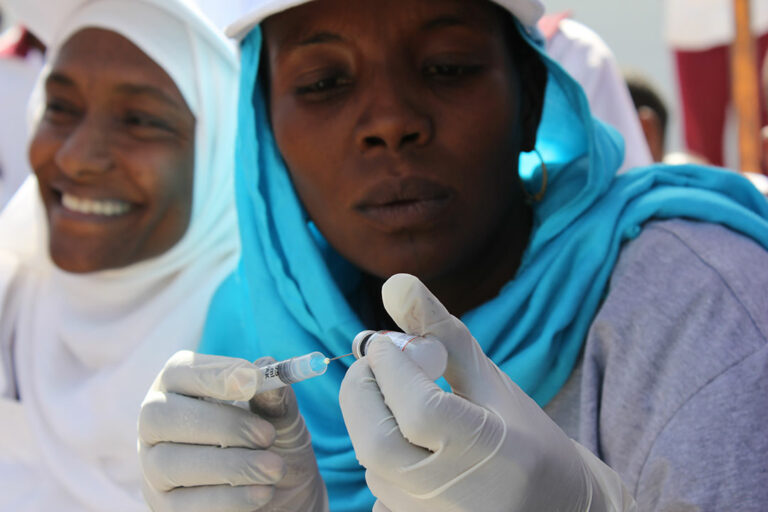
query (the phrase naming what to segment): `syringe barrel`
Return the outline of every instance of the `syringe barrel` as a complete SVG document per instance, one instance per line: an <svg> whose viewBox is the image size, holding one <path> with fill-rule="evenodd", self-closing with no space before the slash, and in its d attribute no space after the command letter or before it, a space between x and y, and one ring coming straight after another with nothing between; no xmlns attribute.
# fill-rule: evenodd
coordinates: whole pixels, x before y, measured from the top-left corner
<svg viewBox="0 0 768 512"><path fill-rule="evenodd" d="M444 346L437 339L424 337L393 331L377 331L367 330L359 333L355 336L352 346L352 352L357 359L363 357L369 349L370 344L376 334L382 335L389 339L393 344L411 358L425 373L430 379L435 380L444 374L447 364L447 352Z"/></svg>
<svg viewBox="0 0 768 512"><path fill-rule="evenodd" d="M257 392L258 393L285 386L324 374L327 368L326 356L319 352L313 352L308 354L269 364L259 368L264 374L264 379L262 384Z"/></svg>

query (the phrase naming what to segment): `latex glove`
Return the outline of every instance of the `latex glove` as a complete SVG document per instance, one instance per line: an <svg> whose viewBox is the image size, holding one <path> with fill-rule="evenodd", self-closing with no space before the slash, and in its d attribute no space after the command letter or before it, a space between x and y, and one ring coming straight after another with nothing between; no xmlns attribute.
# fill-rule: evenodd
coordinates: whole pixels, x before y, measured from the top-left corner
<svg viewBox="0 0 768 512"><path fill-rule="evenodd" d="M312 512L328 510L326 490L319 473L307 430L292 389L287 387L257 394L264 377L258 369L267 359L251 363L241 359L197 354L189 351L181 351L172 356L156 379L142 405L139 421L139 454L145 481L144 496L154 512L235 512L300 510Z"/></svg>
<svg viewBox="0 0 768 512"><path fill-rule="evenodd" d="M443 342L448 352L448 365L444 376L454 393L445 393L407 357L390 343L373 343L367 355L350 366L341 387L340 401L343 414L358 460L365 467L368 487L378 499L374 511L392 510L397 512L516 511L600 512L637 510L634 501L616 474L587 450L568 438L546 413L485 355L464 324L450 314L416 277L399 273L383 285L382 294L386 310L403 331L410 334L431 335Z"/></svg>

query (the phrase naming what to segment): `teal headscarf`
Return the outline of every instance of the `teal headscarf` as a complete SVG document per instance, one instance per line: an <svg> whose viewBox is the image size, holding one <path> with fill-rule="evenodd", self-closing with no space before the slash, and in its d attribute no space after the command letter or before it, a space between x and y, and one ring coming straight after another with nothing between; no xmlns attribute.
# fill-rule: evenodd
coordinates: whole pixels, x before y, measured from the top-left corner
<svg viewBox="0 0 768 512"><path fill-rule="evenodd" d="M542 406L556 394L571 373L605 290L622 243L640 234L643 224L652 219L678 217L719 223L752 238L768 249L768 203L748 182L734 173L695 166L656 166L613 177L623 158L623 143L615 131L592 118L580 86L556 63L541 53L549 74L542 120L536 145L549 171L545 198L534 205L534 228L517 277L506 285L496 298L465 314L462 318L489 356ZM242 71L237 153L236 190L242 245L242 262L213 298L200 351L249 359L270 355L279 360L317 350L331 356L349 352L352 337L364 327L347 300L359 282L359 272L328 245L314 227L296 195L272 134L257 78L262 34L257 26L242 43ZM294 386L308 427L334 512L370 510L373 502L346 431L338 403L338 390L349 360L330 366L327 375ZM520 174L534 191L542 180L539 156L521 155Z"/></svg>

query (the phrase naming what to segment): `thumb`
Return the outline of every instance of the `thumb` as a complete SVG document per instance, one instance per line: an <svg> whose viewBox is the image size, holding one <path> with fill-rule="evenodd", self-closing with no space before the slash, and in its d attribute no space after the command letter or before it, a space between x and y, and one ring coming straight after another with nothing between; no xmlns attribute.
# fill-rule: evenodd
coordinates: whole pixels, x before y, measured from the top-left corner
<svg viewBox="0 0 768 512"><path fill-rule="evenodd" d="M477 342L463 323L449 312L417 277L407 274L396 274L389 278L382 287L382 298L385 309L399 327L406 333L434 337L444 344L448 354L448 363L444 377L455 393L479 404L483 403L484 390L496 383L488 381L497 378L497 371L494 365L485 355Z"/></svg>

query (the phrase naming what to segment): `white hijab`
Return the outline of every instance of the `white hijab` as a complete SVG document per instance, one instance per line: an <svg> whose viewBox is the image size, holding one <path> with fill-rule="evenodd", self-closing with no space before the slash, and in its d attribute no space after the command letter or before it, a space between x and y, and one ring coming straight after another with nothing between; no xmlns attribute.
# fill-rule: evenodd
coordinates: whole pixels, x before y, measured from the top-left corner
<svg viewBox="0 0 768 512"><path fill-rule="evenodd" d="M49 62L53 62L60 47L78 31L89 26L111 30L129 39L170 74L196 118L194 190L191 222L183 238L163 255L120 269L79 275L64 272L53 265L48 252L46 219L34 179L30 179L0 217L0 336L7 336L13 327L15 376L26 426L17 423L18 432L4 432L12 421L0 420L0 457L18 452L38 454L34 461L44 485L52 481L72 503L37 503L33 509L113 511L148 510L140 495L140 472L136 450L136 418L142 398L167 358L178 349L197 347L210 299L219 284L235 267L240 250L233 190L234 149L239 66L232 46L181 0L21 0L22 9L36 9L42 38L49 44ZM36 446L17 447L27 427ZM24 503L18 502L13 510L21 510ZM0 368L0 394L4 381ZM5 374L6 387L12 380Z"/></svg>

